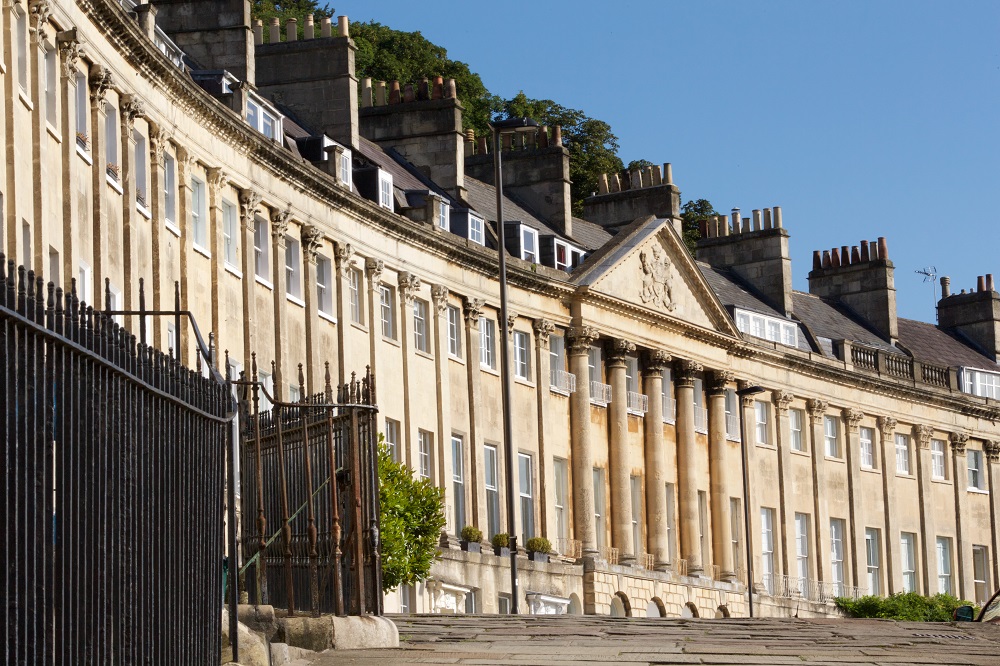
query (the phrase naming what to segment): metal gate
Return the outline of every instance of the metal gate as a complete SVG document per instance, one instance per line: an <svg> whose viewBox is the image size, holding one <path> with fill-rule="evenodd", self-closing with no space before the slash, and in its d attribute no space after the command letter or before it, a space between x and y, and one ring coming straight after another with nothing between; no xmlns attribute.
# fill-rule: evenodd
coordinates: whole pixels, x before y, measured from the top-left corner
<svg viewBox="0 0 1000 666"><path fill-rule="evenodd" d="M13 261L6 272L0 255L0 464L4 465L0 509L3 539L0 547L0 662L7 664L206 664L219 662L222 597L221 578L225 444L230 421L231 395L224 380L202 377L166 355L139 342L107 313L99 313L77 300L75 290L65 295L21 267L15 274Z"/></svg>
<svg viewBox="0 0 1000 666"><path fill-rule="evenodd" d="M276 401L262 384L254 379L235 382L243 387L241 405L241 549L244 560L245 586L251 601L287 609L290 616L303 609L315 615L322 613L349 615L382 614L377 462L375 380L369 371L360 381L355 375L334 394L327 363L325 391L296 402ZM305 395L302 369L299 365L300 395ZM258 377L256 357L252 360L251 377Z"/></svg>

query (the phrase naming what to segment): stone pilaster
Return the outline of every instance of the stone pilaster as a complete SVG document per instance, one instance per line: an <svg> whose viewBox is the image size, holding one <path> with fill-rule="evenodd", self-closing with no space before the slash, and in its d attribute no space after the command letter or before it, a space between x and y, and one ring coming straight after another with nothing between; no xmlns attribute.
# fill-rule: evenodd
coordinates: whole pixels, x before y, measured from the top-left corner
<svg viewBox="0 0 1000 666"><path fill-rule="evenodd" d="M62 287L68 290L71 278L76 277L80 259L80 250L77 246L74 233L81 223L75 193L79 171L82 160L76 156L77 90L77 70L79 59L82 54L82 42L75 29L57 33L57 42L61 64L59 94L62 113L58 130L63 138L61 146L62 154L61 174L62 178L62 248L61 261Z"/></svg>
<svg viewBox="0 0 1000 666"><path fill-rule="evenodd" d="M402 361L402 386L410 387L411 368L414 364L413 354L415 354L413 341L414 321L413 310L415 298L421 287L420 277L402 270L397 277L397 286L398 328L396 332L401 349ZM417 458L413 443L417 442L416 427L412 414L409 390L403 390L403 418L404 444L407 463L416 468ZM439 476L433 480L440 486L442 481ZM434 454L438 459L442 457L439 451ZM432 476L436 476L432 470Z"/></svg>
<svg viewBox="0 0 1000 666"><path fill-rule="evenodd" d="M991 525L995 526L1000 518L1000 442L993 440L985 440L983 445L987 466L990 497L990 507ZM1000 531L992 529L992 563L992 581L1000 580L1000 536Z"/></svg>
<svg viewBox="0 0 1000 666"><path fill-rule="evenodd" d="M577 378L577 390L570 395L572 477L573 489L573 508L575 538L581 541L584 555L594 556L598 553L594 508L593 465L594 461L590 411L591 411L588 354L591 345L600 337L596 328L584 325L570 328L567 335L569 342L568 354L570 370Z"/></svg>
<svg viewBox="0 0 1000 666"><path fill-rule="evenodd" d="M930 445L934 428L927 425L914 425L912 429L913 439L916 446L915 456L918 485L919 511L920 523L919 548L921 568L920 577L921 587L917 591L925 595L936 593L937 581L936 533L932 485L932 462Z"/></svg>
<svg viewBox="0 0 1000 666"><path fill-rule="evenodd" d="M953 431L950 435L953 463L953 484L955 495L955 503L956 525L953 558L955 565L953 579L953 594L961 599L968 599L974 592L971 562L972 546L966 526L966 519L968 515L968 480L966 448L969 437L967 433Z"/></svg>
<svg viewBox="0 0 1000 666"><path fill-rule="evenodd" d="M472 509L470 516L470 522L482 530L489 540L487 511L485 490L484 447L486 443L479 422L484 412L481 382L480 357L480 327L479 320L486 302L481 299L465 297L464 302L466 366L468 387L470 466ZM502 531L506 513L500 508L497 527ZM500 475L499 459L496 472L499 487Z"/></svg>
<svg viewBox="0 0 1000 666"><path fill-rule="evenodd" d="M816 569L816 578L823 581L828 569L827 561L830 552L829 535L829 513L826 495L823 491L826 486L826 472L824 428L824 419L829 405L824 400L812 399L807 402L812 434L812 460L814 508L813 522L814 526L814 558L817 564ZM791 564L792 551L788 554L789 564ZM792 575L793 571L789 570L784 573ZM840 437L841 426L837 432Z"/></svg>
<svg viewBox="0 0 1000 666"><path fill-rule="evenodd" d="M611 492L611 524L612 546L619 549L620 562L633 563L636 555L632 535L632 509L630 475L631 467L629 460L626 357L635 352L635 344L625 339L609 339L606 345L606 364L609 383L612 387L612 400L608 407L609 445L609 477Z"/></svg>
<svg viewBox="0 0 1000 666"><path fill-rule="evenodd" d="M896 498L896 462L894 437L897 420L890 416L878 417L878 426L881 456L884 463L883 469L884 527L882 531L882 545L885 555L885 565L882 577L887 584L883 589L883 594L893 594L901 589L901 566Z"/></svg>
<svg viewBox="0 0 1000 666"><path fill-rule="evenodd" d="M120 122L120 149L121 183L123 190L123 288L124 309L131 310L138 309L138 280L140 276L138 255L144 248L139 227L141 216L137 209L137 195L135 143L134 131L135 119L146 115L145 103L133 94L126 94L121 97ZM131 331L137 334L136 321L134 317L125 317L124 320Z"/></svg>
<svg viewBox="0 0 1000 666"><path fill-rule="evenodd" d="M845 452L847 464L849 505L849 514L847 522L847 533L843 535L844 539L845 555L849 570L845 572L845 585L849 579L852 585L861 586L860 571L867 571L864 528L867 520L861 494L861 478L860 423L864 416L863 412L855 408L846 408L841 412L845 433Z"/></svg>
<svg viewBox="0 0 1000 666"><path fill-rule="evenodd" d="M364 262L364 273L365 287L359 286L359 291L364 288L364 294L359 294L359 299L365 299L365 314L369 340L369 361L373 373L376 373L377 363L376 345L381 335L377 314L379 310L381 278L384 268L384 263L381 259L367 258ZM353 261L353 247L348 243L337 243L335 253L338 269L342 275L341 284L345 286L345 290L349 288L344 279L348 277ZM339 374L342 378L341 383L347 382L347 360L346 351L341 354Z"/></svg>
<svg viewBox="0 0 1000 666"><path fill-rule="evenodd" d="M643 389L649 398L649 408L645 416L644 445L646 511L646 525L647 529L646 548L655 558L656 569L663 570L670 564L670 556L667 527L668 523L666 490L667 466L664 439L663 410L663 371L673 359L666 351L654 350L644 353Z"/></svg>
<svg viewBox="0 0 1000 666"><path fill-rule="evenodd" d="M31 124L32 144L31 148L32 168L32 183L42 183L43 163L46 159L48 141L43 141L46 136L46 107L44 59L46 50L44 39L44 30L51 12L48 0L33 0L29 5L29 43L26 51L30 73L30 88L29 95L33 103L31 114ZM47 249L50 243L47 233L45 219L53 214L46 209L44 191L42 187L33 187L32 192L32 258L26 258L26 267L35 270L38 275L47 275ZM5 39L13 37L10 33ZM14 129L10 125L8 131Z"/></svg>
<svg viewBox="0 0 1000 666"><path fill-rule="evenodd" d="M710 482L709 494L711 509L711 530L713 546L713 563L719 566L722 579L729 581L735 580L735 565L732 550L732 522L730 502L732 488L728 470L730 458L729 445L726 436L726 427L725 392L729 383L735 380L735 374L728 370L714 370L708 374L707 390L709 441L709 460Z"/></svg>
<svg viewBox="0 0 1000 666"><path fill-rule="evenodd" d="M794 398L792 394L782 390L773 390L771 396L774 409L775 439L777 451L780 506L777 510L779 525L776 530L781 554L779 559L782 571L791 572L793 567L789 561L790 553L794 553L795 545L794 505L792 501L793 496L791 464L790 429L788 418L788 406ZM756 439L749 431L750 425L747 421L748 438L752 443Z"/></svg>
<svg viewBox="0 0 1000 666"><path fill-rule="evenodd" d="M180 229L180 300L182 309L190 310L190 296L189 283L193 278L194 271L190 270L193 249L193 229L191 223L192 199L193 193L191 185L192 171L198 163L197 158L185 148L179 146L177 156L177 225ZM179 356L186 363L194 364L194 357L189 355L191 350L189 327L182 321L181 330L177 332L179 348ZM277 389L277 378L274 383Z"/></svg>
<svg viewBox="0 0 1000 666"><path fill-rule="evenodd" d="M744 459L743 463L746 467L749 480L750 495L747 508L750 512L750 534L745 535L747 546L752 552L754 575L755 581L749 581L758 591L764 591L758 581L762 582L763 569L761 563L762 555L761 512L762 507L760 489L762 484L756 459L757 453L756 438L754 433L755 415L754 405L756 401L754 395L745 395L739 401L740 416L745 424L746 441L743 447ZM774 574L780 574L784 555L784 539L780 536L785 527L777 522L781 520L781 507L774 506L774 515L776 524L772 525ZM749 388L755 384L747 380L739 380L737 389L742 390Z"/></svg>
<svg viewBox="0 0 1000 666"><path fill-rule="evenodd" d="M168 131L149 122L149 153L150 193L149 200L152 219L151 228L151 266L153 282L147 285L147 304L155 310L163 310L169 279L165 266L171 263L169 258L170 248L167 239L173 237L165 228L165 153L172 137ZM166 336L166 325L162 317L152 317L152 339L156 345L165 348ZM71 270L75 271L79 260L74 258ZM245 363L244 368L250 368Z"/></svg>
<svg viewBox="0 0 1000 666"><path fill-rule="evenodd" d="M251 354L256 351L257 337L257 319L255 299L256 280L255 275L255 267L254 238L256 222L256 216L259 212L262 199L260 193L252 189L241 189L240 194L241 263L243 277L241 281L242 295L242 309L244 322L243 331L243 366L249 374L251 366ZM163 200L162 193L158 198L161 204ZM158 167L157 171L162 175L162 167Z"/></svg>
<svg viewBox="0 0 1000 666"><path fill-rule="evenodd" d="M433 285L431 289L431 306L428 316L427 334L432 337L428 346L434 355L434 362L436 379L437 417L437 428L440 454L437 459L438 467L438 476L446 492L446 502L454 507L457 500L453 495L453 484L447 481L452 478L447 474L453 471L456 464L453 458L451 448L451 400L448 343L448 307L449 289L443 285ZM467 468L464 462L468 455L469 441L463 441L463 460L459 462L463 471ZM463 475L463 488L467 496L469 487L467 475ZM464 525L455 524L454 531L457 536ZM467 508L467 497L460 499ZM468 523L468 512L466 511L465 523ZM447 465L445 461L451 461L451 466Z"/></svg>
<svg viewBox="0 0 1000 666"><path fill-rule="evenodd" d="M556 488L547 445L546 427L550 420L548 412L550 389L550 369L549 337L555 329L553 322L545 319L535 319L532 324L535 343L535 387L538 441L538 468L540 508L539 514L540 520L537 533L545 536L551 540L564 538L562 534L555 534L556 522L549 513L554 510L555 499L552 489Z"/></svg>
<svg viewBox="0 0 1000 666"><path fill-rule="evenodd" d="M699 532L700 522L698 499L698 476L697 447L695 439L694 388L696 375L702 371L702 366L697 362L687 359L675 361L674 367L675 372L677 447L680 549L681 557L687 561L688 571L690 575L700 575L703 570L703 556Z"/></svg>
<svg viewBox="0 0 1000 666"><path fill-rule="evenodd" d="M211 303L216 304L220 303L220 287L225 273L222 198L223 191L229 182L229 175L221 168L208 169L207 216L209 247L211 255ZM218 337L221 331L220 312L221 308L212 306L210 312L211 317L210 328ZM225 369L221 369L224 375Z"/></svg>
<svg viewBox="0 0 1000 666"><path fill-rule="evenodd" d="M110 70L100 65L92 64L89 71L91 128L92 184L92 222L93 294L91 295L92 305L97 309L103 305L103 286L106 273L105 258L107 254L107 239L109 232L107 210L106 159L106 94L114 85L114 78Z"/></svg>
<svg viewBox="0 0 1000 666"><path fill-rule="evenodd" d="M275 209L271 211L271 232L272 246L271 261L273 292L273 314L275 361L275 370L274 383L275 397L279 400L287 399L285 367L288 355L287 308L287 280L285 254L286 244L286 234L289 228L291 213L290 207L283 210ZM295 380L289 367L288 386Z"/></svg>
<svg viewBox="0 0 1000 666"><path fill-rule="evenodd" d="M317 330L320 324L317 279L317 255L323 243L322 231L314 225L304 225L301 230L301 244L303 255L303 298L306 305L305 329L307 361L306 384L306 396L318 393L323 386L324 382ZM333 290L332 276L328 276L329 283L325 286L329 290ZM340 328L340 319L336 327Z"/></svg>

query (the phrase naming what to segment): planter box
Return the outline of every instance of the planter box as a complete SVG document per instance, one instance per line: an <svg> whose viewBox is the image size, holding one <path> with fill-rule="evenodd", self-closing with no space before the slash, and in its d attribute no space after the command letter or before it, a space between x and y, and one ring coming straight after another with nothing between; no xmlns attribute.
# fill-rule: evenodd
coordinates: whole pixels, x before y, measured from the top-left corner
<svg viewBox="0 0 1000 666"><path fill-rule="evenodd" d="M501 557L508 557L509 559L510 553L510 549L507 547L493 547L494 554Z"/></svg>
<svg viewBox="0 0 1000 666"><path fill-rule="evenodd" d="M471 542L463 540L459 540L459 544L462 551L481 553L481 543L477 542Z"/></svg>
<svg viewBox="0 0 1000 666"><path fill-rule="evenodd" d="M549 562L549 554L545 553L529 551L527 554L529 560L537 562Z"/></svg>

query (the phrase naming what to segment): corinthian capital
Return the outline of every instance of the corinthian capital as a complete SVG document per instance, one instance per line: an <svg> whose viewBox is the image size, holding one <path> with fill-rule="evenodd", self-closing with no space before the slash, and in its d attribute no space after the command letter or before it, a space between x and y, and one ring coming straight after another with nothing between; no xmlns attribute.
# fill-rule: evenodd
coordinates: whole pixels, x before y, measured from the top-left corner
<svg viewBox="0 0 1000 666"><path fill-rule="evenodd" d="M635 344L627 340L619 338L612 338L607 341L605 347L608 363L610 364L624 366L627 356L635 352L636 348Z"/></svg>
<svg viewBox="0 0 1000 666"><path fill-rule="evenodd" d="M892 436L896 428L898 422L893 416L881 416L877 418L877 425L883 437L887 439Z"/></svg>
<svg viewBox="0 0 1000 666"><path fill-rule="evenodd" d="M291 206L289 205L283 210L275 210L271 216L271 233L273 240L283 247L284 244L284 238L289 227L291 215Z"/></svg>
<svg viewBox="0 0 1000 666"><path fill-rule="evenodd" d="M404 271L399 273L398 278L398 288L402 301L408 305L412 305L415 297L421 286L421 281L419 277L409 272Z"/></svg>
<svg viewBox="0 0 1000 666"><path fill-rule="evenodd" d="M314 225L304 225L301 234L303 250L308 261L315 262L319 250L322 245L322 240L323 236L321 230Z"/></svg>
<svg viewBox="0 0 1000 666"><path fill-rule="evenodd" d="M708 393L716 395L725 392L727 385L735 380L735 373L730 370L721 369L719 370L714 370L708 373Z"/></svg>
<svg viewBox="0 0 1000 666"><path fill-rule="evenodd" d="M695 375L703 371L703 366L698 362L688 359L674 359L674 369L677 384L686 387L694 387Z"/></svg>
<svg viewBox="0 0 1000 666"><path fill-rule="evenodd" d="M369 258L364 262L366 276L372 285L376 285L380 283L382 274L384 269L384 261L379 259ZM349 243L342 246L338 244L338 258L342 252L344 256L338 259L338 265L342 265L341 271L346 277L355 260L351 258L353 254L353 249Z"/></svg>
<svg viewBox="0 0 1000 666"><path fill-rule="evenodd" d="M774 405L776 412L783 413L787 411L791 402L794 400L794 394L780 389L772 391L772 404Z"/></svg>
<svg viewBox="0 0 1000 666"><path fill-rule="evenodd" d="M121 121L130 133L134 127L135 118L146 116L146 110L144 102L139 98L132 94L124 94L121 99Z"/></svg>
<svg viewBox="0 0 1000 666"><path fill-rule="evenodd" d="M861 410L854 408L846 408L842 410L841 415L849 431L853 432L857 430L861 421L865 415Z"/></svg>
<svg viewBox="0 0 1000 666"><path fill-rule="evenodd" d="M447 287L443 285L435 285L431 287L431 295L433 304L436 311L439 315L444 313L447 310L449 291Z"/></svg>
<svg viewBox="0 0 1000 666"><path fill-rule="evenodd" d="M48 21L52 13L52 8L50 0L29 0L28 4L30 17L30 30L34 33L38 33Z"/></svg>
<svg viewBox="0 0 1000 666"><path fill-rule="evenodd" d="M816 424L822 421L828 408L828 402L818 399L809 399L806 403L807 411L809 414L812 424Z"/></svg>
<svg viewBox="0 0 1000 666"><path fill-rule="evenodd" d="M657 375L662 375L663 370L668 367L672 361L672 357L668 352L661 350L648 350L643 355L645 374L650 376Z"/></svg>
<svg viewBox="0 0 1000 666"><path fill-rule="evenodd" d="M88 78L91 91L91 102L103 110L105 104L107 91L115 85L114 77L111 71L107 68L96 63L91 65Z"/></svg>
<svg viewBox="0 0 1000 666"><path fill-rule="evenodd" d="M588 353L589 349L600 336L599 330L595 327L586 325L571 327L567 332L567 336L569 340L569 348L571 354L583 354Z"/></svg>
<svg viewBox="0 0 1000 666"><path fill-rule="evenodd" d="M255 230L255 217L259 210L260 204L262 200L262 195L254 189L242 189L239 196L241 217L246 230L252 232Z"/></svg>
<svg viewBox="0 0 1000 666"><path fill-rule="evenodd" d="M985 453L989 462L994 463L1000 462L1000 442L993 440L985 440L983 444Z"/></svg>
<svg viewBox="0 0 1000 666"><path fill-rule="evenodd" d="M543 349L549 349L549 339L551 334L555 329L554 323L545 319L536 319L533 323L533 329L535 333L535 337L538 345Z"/></svg>
<svg viewBox="0 0 1000 666"><path fill-rule="evenodd" d="M969 437L968 433L960 432L954 432L950 434L950 438L952 449L954 455L964 455Z"/></svg>
<svg viewBox="0 0 1000 666"><path fill-rule="evenodd" d="M919 424L912 427L912 435L919 448L926 449L929 447L933 432L933 427L926 425Z"/></svg>
<svg viewBox="0 0 1000 666"><path fill-rule="evenodd" d="M59 49L59 53L63 76L67 78L75 77L77 66L80 58L83 53L83 41L78 35L77 30L74 28L69 30L59 32L57 35L57 44Z"/></svg>
<svg viewBox="0 0 1000 666"><path fill-rule="evenodd" d="M464 313L466 321L469 325L478 329L479 322L485 302L483 299L465 297L464 302Z"/></svg>

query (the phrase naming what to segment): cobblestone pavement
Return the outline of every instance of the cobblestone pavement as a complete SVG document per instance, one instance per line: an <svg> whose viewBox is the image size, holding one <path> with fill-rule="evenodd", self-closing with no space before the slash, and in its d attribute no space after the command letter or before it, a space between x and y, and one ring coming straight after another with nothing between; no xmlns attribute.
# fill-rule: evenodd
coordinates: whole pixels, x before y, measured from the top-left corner
<svg viewBox="0 0 1000 666"><path fill-rule="evenodd" d="M400 630L401 648L360 651L329 651L313 662L312 666L383 666L387 664L508 664L548 666L614 664L838 664L884 665L915 664L1000 665L1000 626L968 623L899 623L882 620L852 620L742 619L708 620L616 618L588 616L470 616L424 615L391 617Z"/></svg>

